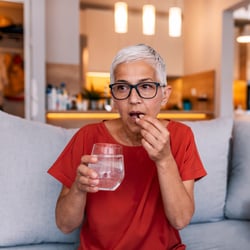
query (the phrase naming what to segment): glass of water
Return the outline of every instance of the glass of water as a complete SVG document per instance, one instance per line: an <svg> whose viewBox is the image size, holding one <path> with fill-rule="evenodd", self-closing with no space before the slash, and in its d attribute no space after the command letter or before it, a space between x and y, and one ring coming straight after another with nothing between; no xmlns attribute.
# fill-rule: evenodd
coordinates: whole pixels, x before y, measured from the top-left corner
<svg viewBox="0 0 250 250"><path fill-rule="evenodd" d="M95 155L96 156L98 161L95 163L91 163L90 162L89 167L93 169L97 172L99 180L99 182L98 186L99 190L107 190L112 191L118 188L122 181L124 177L124 161L122 151L122 146L117 144L101 143L97 143L93 145L93 146L91 155Z"/></svg>

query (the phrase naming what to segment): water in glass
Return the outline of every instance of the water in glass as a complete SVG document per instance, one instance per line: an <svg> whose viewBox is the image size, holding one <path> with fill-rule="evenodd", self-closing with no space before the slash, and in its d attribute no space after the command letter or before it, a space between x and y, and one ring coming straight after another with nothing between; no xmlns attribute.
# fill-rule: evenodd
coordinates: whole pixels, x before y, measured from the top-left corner
<svg viewBox="0 0 250 250"><path fill-rule="evenodd" d="M101 190L109 190L111 191L117 189L121 183L124 177L124 161L122 153L122 147L119 145L114 144L110 144L98 143L99 144L94 144L92 151L92 155L96 156L98 161L94 164L89 164L89 167L93 169L98 173L99 181L100 181L98 185L100 191Z"/></svg>

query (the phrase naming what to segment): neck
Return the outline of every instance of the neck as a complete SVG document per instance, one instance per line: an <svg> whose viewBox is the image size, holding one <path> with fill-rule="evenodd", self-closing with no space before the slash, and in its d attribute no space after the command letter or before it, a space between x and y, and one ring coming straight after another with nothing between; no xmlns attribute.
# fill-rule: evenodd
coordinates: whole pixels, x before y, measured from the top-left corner
<svg viewBox="0 0 250 250"><path fill-rule="evenodd" d="M129 130L126 126L124 126L120 119L116 119L118 120L114 120L107 122L107 126L108 126L110 132L116 140L125 145L132 146L141 146L141 141L142 137L140 133L140 130L138 133L134 133Z"/></svg>
<svg viewBox="0 0 250 250"><path fill-rule="evenodd" d="M122 128L120 131L119 135L123 142L126 144L130 146L141 146L141 141L142 137L140 133L141 132L134 134L136 133L132 133L125 128Z"/></svg>

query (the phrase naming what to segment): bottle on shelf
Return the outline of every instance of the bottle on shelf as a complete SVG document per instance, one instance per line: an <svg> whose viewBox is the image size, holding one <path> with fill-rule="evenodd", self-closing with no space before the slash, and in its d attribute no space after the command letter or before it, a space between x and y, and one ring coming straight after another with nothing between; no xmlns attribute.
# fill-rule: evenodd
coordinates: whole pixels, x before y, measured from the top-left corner
<svg viewBox="0 0 250 250"><path fill-rule="evenodd" d="M57 108L57 91L55 87L51 84L48 84L46 89L47 105L47 110L56 110Z"/></svg>
<svg viewBox="0 0 250 250"><path fill-rule="evenodd" d="M49 83L47 86L46 90L46 94L47 100L46 99L47 104L46 106L47 110L59 111L63 111L71 109L71 101L67 90L66 85L64 82L62 82L59 87L57 87Z"/></svg>

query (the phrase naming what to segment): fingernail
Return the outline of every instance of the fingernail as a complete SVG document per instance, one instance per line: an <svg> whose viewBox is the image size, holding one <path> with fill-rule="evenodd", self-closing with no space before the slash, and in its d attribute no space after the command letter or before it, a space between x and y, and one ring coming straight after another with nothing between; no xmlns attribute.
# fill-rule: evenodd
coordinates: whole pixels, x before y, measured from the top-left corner
<svg viewBox="0 0 250 250"><path fill-rule="evenodd" d="M98 157L95 155L94 154L91 158L91 163L95 163L98 162Z"/></svg>
<svg viewBox="0 0 250 250"><path fill-rule="evenodd" d="M95 192L99 191L99 189L96 185L95 187L92 187L92 191Z"/></svg>
<svg viewBox="0 0 250 250"><path fill-rule="evenodd" d="M95 179L95 178L99 177L98 176L96 172L92 172L91 174L91 178Z"/></svg>
<svg viewBox="0 0 250 250"><path fill-rule="evenodd" d="M92 185L95 186L99 184L99 179L94 179L96 180L92 180Z"/></svg>

